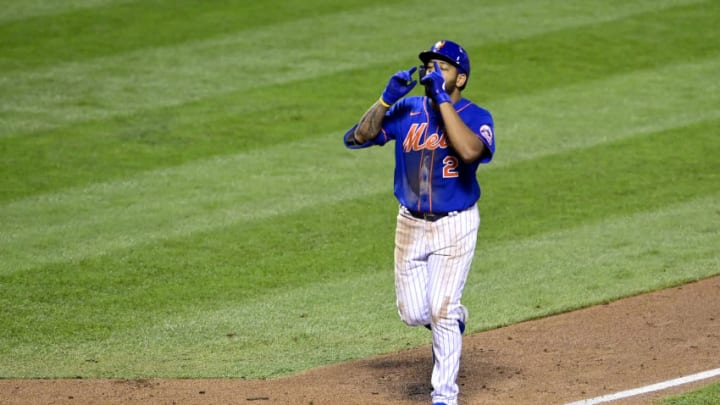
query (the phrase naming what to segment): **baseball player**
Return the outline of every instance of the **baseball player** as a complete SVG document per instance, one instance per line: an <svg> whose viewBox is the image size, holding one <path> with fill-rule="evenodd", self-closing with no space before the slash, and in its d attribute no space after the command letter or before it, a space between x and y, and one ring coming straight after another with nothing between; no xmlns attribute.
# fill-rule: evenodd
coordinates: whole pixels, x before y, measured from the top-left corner
<svg viewBox="0 0 720 405"><path fill-rule="evenodd" d="M461 96L470 76L470 62L467 52L455 42L444 40L435 43L430 49L419 54L422 65L398 72L391 77L381 96L344 136L345 147L355 149L384 144L391 140L395 141L394 193L400 204L397 219L395 242L395 285L398 312L402 321L411 326L425 326L432 331L433 367L431 380L433 404L456 405L458 398L457 378L459 369L463 333L468 315L461 298L474 254L480 221L477 203L481 193L476 174L479 164L491 162L495 149L494 125L491 113ZM417 71L426 96L406 96L418 83L412 76Z"/></svg>

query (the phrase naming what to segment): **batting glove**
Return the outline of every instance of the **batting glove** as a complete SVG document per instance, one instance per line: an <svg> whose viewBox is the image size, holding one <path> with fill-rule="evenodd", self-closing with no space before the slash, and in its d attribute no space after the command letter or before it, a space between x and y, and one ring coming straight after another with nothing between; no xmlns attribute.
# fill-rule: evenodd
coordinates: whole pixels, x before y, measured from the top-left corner
<svg viewBox="0 0 720 405"><path fill-rule="evenodd" d="M412 74L417 70L417 66L413 66L411 69L398 72L391 77L385 89L382 94L380 101L384 106L388 107L397 102L401 98L410 92L417 84L417 80L412 80Z"/></svg>
<svg viewBox="0 0 720 405"><path fill-rule="evenodd" d="M445 90L444 79L440 70L438 63L434 61L434 68L433 72L425 74L420 81L426 88L430 96L438 105L447 102L451 102L451 99Z"/></svg>

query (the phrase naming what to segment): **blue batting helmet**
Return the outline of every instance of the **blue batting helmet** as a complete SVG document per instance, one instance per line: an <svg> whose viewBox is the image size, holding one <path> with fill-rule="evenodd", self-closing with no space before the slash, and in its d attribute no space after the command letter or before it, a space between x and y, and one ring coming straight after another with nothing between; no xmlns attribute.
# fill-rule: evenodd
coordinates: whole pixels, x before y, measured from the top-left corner
<svg viewBox="0 0 720 405"><path fill-rule="evenodd" d="M466 75L469 80L470 72L470 63L468 54L462 46L450 40L440 40L433 45L430 50L424 51L419 54L419 58L424 64L433 59L437 59L445 61L453 65L462 73L466 74Z"/></svg>

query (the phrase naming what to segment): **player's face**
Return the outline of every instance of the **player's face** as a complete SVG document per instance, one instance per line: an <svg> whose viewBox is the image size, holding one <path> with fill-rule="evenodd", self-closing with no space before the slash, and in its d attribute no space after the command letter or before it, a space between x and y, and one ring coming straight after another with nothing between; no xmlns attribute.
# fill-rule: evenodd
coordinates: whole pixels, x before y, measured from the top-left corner
<svg viewBox="0 0 720 405"><path fill-rule="evenodd" d="M458 72L457 68L453 65L444 61L437 59L435 59L428 62L425 67L428 74L434 71L434 62L437 62L445 82L445 89L448 94L452 94L455 90L463 84L465 80L465 75Z"/></svg>

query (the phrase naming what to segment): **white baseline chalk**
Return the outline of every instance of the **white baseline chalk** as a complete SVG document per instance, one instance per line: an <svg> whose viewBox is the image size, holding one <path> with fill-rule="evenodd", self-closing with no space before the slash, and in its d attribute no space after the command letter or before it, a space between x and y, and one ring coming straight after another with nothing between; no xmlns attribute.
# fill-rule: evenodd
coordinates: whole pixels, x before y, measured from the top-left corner
<svg viewBox="0 0 720 405"><path fill-rule="evenodd" d="M566 405L591 405L603 403L656 391L667 389L672 387L718 376L720 375L720 368L718 368L687 376L647 386L606 395L590 399L582 400L565 404Z"/></svg>

